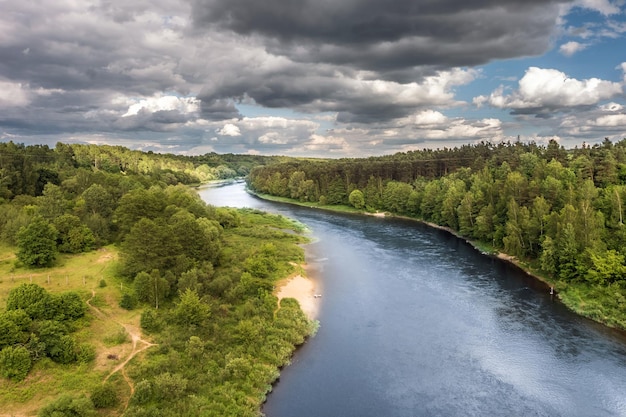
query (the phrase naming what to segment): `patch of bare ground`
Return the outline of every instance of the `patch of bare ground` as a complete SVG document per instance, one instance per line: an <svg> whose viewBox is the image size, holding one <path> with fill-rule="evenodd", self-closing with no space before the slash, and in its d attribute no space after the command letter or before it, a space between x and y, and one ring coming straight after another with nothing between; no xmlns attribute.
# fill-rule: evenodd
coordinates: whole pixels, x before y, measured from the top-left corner
<svg viewBox="0 0 626 417"><path fill-rule="evenodd" d="M124 412L127 408L130 400L134 392L134 383L128 376L125 369L128 363L139 354L155 344L145 339L139 327L138 323L126 322L122 322L111 318L111 316L92 304L92 301L96 295L95 290L92 290L92 297L87 302L87 304L97 319L104 321L110 321L122 327L130 338L130 348L128 343L121 344L113 347L99 346L97 350L96 368L101 370L109 368L112 362L117 364L106 376L102 381L105 382L119 371L129 387L129 393L128 397L124 399ZM106 299L106 305L115 308L112 300ZM128 320L131 321L139 321L136 316ZM124 316L121 313L118 317Z"/></svg>

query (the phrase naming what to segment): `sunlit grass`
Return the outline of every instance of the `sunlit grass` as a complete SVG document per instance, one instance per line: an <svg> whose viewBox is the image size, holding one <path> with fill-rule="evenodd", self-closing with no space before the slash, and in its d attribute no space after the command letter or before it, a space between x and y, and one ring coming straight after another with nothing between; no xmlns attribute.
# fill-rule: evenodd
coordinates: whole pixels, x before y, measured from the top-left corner
<svg viewBox="0 0 626 417"><path fill-rule="evenodd" d="M0 309L4 309L9 291L23 283L36 283L51 293L61 293L69 291L75 291L104 313L105 319L96 316L92 310L88 310L85 318L78 321L84 325L74 335L78 343L88 343L96 349L96 358L91 364L77 364L63 365L55 363L46 358L37 362L24 381L14 382L0 377L0 414L32 416L43 406L57 398L61 393L76 394L88 394L94 388L119 364L118 360L107 359L111 356L123 358L132 351L132 343L120 323L127 323L139 327L140 310L128 311L118 307L122 291L129 285L115 275L117 266L118 252L114 246L108 246L88 253L73 255L61 255L52 268L32 268L16 267L15 248L0 245ZM113 381L121 393L128 389L126 382L114 376ZM118 415L114 409L98 413L102 416Z"/></svg>

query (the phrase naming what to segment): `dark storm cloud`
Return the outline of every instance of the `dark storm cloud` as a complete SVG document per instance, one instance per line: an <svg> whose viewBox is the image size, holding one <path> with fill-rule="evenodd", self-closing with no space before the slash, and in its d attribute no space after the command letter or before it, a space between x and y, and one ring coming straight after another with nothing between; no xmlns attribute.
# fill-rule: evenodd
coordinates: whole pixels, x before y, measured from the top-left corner
<svg viewBox="0 0 626 417"><path fill-rule="evenodd" d="M209 97L204 98L204 100L201 95L198 97L201 101L200 106L200 112L203 118L207 120L224 120L236 118L240 118L241 116L233 101L229 99L217 99Z"/></svg>
<svg viewBox="0 0 626 417"><path fill-rule="evenodd" d="M423 65L446 67L475 65L498 59L538 54L547 50L559 13L559 5L568 1L525 0L479 1L455 0L350 0L346 1L310 0L291 1L275 0L264 1L244 0L195 0L193 4L194 20L197 27L211 25L245 35L259 35L267 39L268 50L275 54L281 54L300 62L325 62L384 72Z"/></svg>

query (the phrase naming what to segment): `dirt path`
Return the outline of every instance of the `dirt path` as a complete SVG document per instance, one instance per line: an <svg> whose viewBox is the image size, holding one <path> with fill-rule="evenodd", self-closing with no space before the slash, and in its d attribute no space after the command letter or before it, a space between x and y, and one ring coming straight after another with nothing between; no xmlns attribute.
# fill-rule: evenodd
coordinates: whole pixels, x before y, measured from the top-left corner
<svg viewBox="0 0 626 417"><path fill-rule="evenodd" d="M126 373L125 368L128 363L138 354L149 348L156 345L142 338L141 330L131 324L114 321L124 328L131 338L132 342L132 349L128 356L119 364L104 378L103 382L105 382L113 375L117 372L121 371L123 377L128 384L129 385L130 393L129 397L125 404L124 411L128 408L129 401L135 391L134 384ZM86 302L96 317L102 320L111 320L108 316L98 308L92 305L91 302L95 296L95 290L92 290L92 297L88 300Z"/></svg>

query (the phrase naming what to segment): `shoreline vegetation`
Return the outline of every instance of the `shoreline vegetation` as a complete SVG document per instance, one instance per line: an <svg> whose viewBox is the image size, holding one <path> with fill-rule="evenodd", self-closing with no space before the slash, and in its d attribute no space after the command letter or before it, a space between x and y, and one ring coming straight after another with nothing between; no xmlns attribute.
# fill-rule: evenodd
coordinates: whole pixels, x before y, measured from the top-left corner
<svg viewBox="0 0 626 417"><path fill-rule="evenodd" d="M0 330L0 414L47 417L53 415L146 417L150 416L173 417L184 415L257 417L282 368L290 363L293 353L317 330L317 322L308 318L294 297L277 298L274 288L281 279L304 274L304 244L308 242L303 225L281 216L248 209L219 208L206 204L192 188L211 180L240 181L252 168L281 158L208 154L196 157L144 153L119 147L88 145L27 146L0 142Z"/></svg>
<svg viewBox="0 0 626 417"><path fill-rule="evenodd" d="M265 200L272 201L333 212L377 217L382 218L391 218L402 219L417 222L433 228L447 232L459 239L463 240L485 256L494 257L510 264L525 272L528 276L540 283L544 284L547 291L554 291L555 298L569 309L582 317L590 320L626 335L626 327L622 326L612 325L610 320L604 320L596 316L585 314L585 311L577 308L579 300L568 297L562 297L562 293L559 292L558 281L551 280L546 277L531 267L527 262L520 260L514 256L499 251L483 242L475 241L464 236L454 229L421 219L382 211L370 212L365 210L343 205L323 205L318 203L302 202L294 199L256 192L246 186L246 191L252 195Z"/></svg>
<svg viewBox="0 0 626 417"><path fill-rule="evenodd" d="M216 267L211 282L194 280L188 284L196 289L178 294L180 299L164 300L158 309L144 304L128 309L121 307L120 296L133 293L132 283L118 275L120 257L118 248L113 246L61 259L60 264L44 270L11 269L10 280L1 280L0 307L4 307L6 291L21 284L35 283L56 291L63 289L78 290L89 311L79 340L96 346L94 365L82 364L74 370L66 366L60 371L48 361L36 364L24 381L0 380L0 417L42 415L42 410L63 405L60 397L72 408L81 400L86 411L93 407L84 393L97 390L100 385L113 388L115 405L99 410L102 416L144 416L143 410L157 410L161 402L158 397L179 404L179 409L189 411L190 415L203 411L216 416L228 415L257 416L278 378L280 370L289 364L298 347L314 336L318 326L319 299L314 296L320 290L317 281L309 276L315 267L306 263L306 245L309 241L302 225L285 217L248 209L223 209L236 218L238 225L224 229L223 266ZM17 258L9 253L13 248L3 246L1 273ZM68 387L75 372L80 373L80 385ZM192 403L184 400L186 393L197 392L198 396ZM65 387L62 394L50 386L53 380ZM148 349L135 349L136 342L145 342ZM230 289L224 284L227 277L234 280ZM234 275L245 270L237 283ZM130 360L141 351L140 359ZM47 394L37 393L41 386Z"/></svg>

